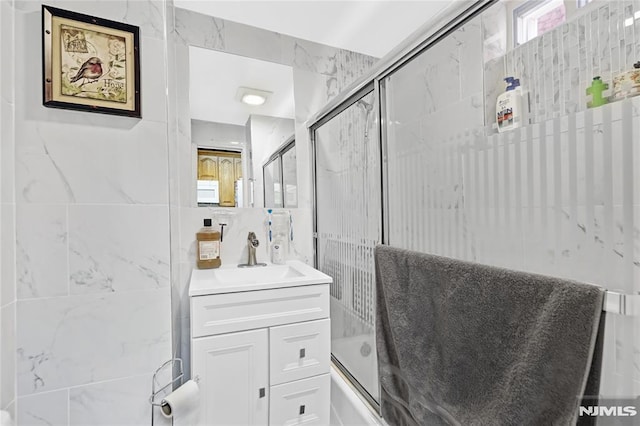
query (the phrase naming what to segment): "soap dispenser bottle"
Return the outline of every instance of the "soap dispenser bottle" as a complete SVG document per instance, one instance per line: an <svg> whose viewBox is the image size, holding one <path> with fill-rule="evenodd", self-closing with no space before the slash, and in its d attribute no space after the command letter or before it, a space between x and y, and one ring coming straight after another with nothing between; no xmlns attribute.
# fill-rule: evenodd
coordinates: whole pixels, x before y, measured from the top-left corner
<svg viewBox="0 0 640 426"><path fill-rule="evenodd" d="M279 234L274 240L271 245L271 262L274 264L285 264L285 254L284 241Z"/></svg>
<svg viewBox="0 0 640 426"><path fill-rule="evenodd" d="M522 99L523 91L519 79L512 77L508 77L504 79L507 84L506 91L502 94L498 96L496 106L496 115L498 132L502 132L516 128L521 126L523 121L523 116Z"/></svg>
<svg viewBox="0 0 640 426"><path fill-rule="evenodd" d="M217 268L221 266L220 251L220 244L221 236L220 232L212 230L212 219L204 219L204 227L196 234L197 242L197 267L200 269L206 269Z"/></svg>

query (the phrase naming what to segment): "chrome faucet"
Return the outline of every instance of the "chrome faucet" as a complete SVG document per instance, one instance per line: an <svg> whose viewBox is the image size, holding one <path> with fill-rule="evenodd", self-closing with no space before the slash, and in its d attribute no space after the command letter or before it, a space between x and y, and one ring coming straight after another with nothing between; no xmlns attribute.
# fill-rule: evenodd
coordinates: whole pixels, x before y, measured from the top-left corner
<svg viewBox="0 0 640 426"><path fill-rule="evenodd" d="M247 267L262 266L266 266L266 263L257 263L256 258L256 249L259 245L259 241L256 237L255 232L249 232L247 239L248 255L248 262L245 264L239 264L238 267Z"/></svg>

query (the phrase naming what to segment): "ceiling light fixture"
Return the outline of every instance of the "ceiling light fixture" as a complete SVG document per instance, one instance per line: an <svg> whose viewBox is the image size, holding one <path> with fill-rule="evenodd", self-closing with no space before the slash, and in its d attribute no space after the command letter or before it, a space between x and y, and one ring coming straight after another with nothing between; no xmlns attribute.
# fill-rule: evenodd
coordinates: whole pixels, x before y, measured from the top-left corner
<svg viewBox="0 0 640 426"><path fill-rule="evenodd" d="M253 106L258 106L264 104L269 96L272 92L251 88L244 87L240 87L237 92L236 99L248 105Z"/></svg>

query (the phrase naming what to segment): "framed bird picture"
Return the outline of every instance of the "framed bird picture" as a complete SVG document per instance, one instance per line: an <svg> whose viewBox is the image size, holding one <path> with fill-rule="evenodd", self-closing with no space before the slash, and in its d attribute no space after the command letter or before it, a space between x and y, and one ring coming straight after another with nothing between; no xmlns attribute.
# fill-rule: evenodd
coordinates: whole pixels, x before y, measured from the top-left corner
<svg viewBox="0 0 640 426"><path fill-rule="evenodd" d="M141 118L140 88L139 27L42 5L43 31L43 104L47 107L70 109Z"/></svg>

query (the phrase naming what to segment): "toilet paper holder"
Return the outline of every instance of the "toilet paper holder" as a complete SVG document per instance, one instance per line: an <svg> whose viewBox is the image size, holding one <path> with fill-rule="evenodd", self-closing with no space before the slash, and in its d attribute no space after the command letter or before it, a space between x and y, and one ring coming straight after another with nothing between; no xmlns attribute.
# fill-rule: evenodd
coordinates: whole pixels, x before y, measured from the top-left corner
<svg viewBox="0 0 640 426"><path fill-rule="evenodd" d="M162 402L156 402L156 398L158 394L159 394L177 382L182 380L184 376L183 366L183 362L181 358L174 358L167 361L160 366L155 372L152 379L152 393L149 399L150 405L160 407ZM176 363L178 366L178 370L179 374L173 379L168 383L156 390L157 379L157 375L164 369L169 365L171 365L171 372L173 373Z"/></svg>

